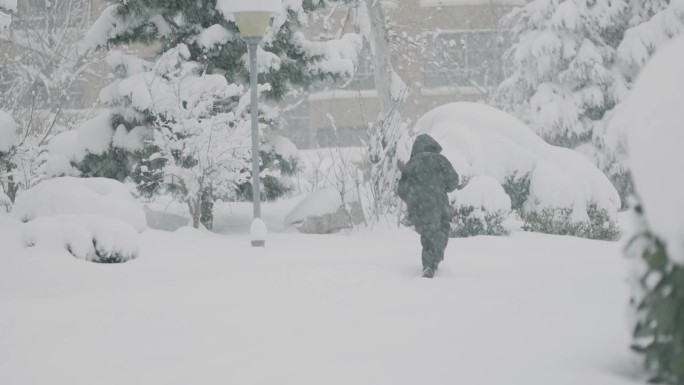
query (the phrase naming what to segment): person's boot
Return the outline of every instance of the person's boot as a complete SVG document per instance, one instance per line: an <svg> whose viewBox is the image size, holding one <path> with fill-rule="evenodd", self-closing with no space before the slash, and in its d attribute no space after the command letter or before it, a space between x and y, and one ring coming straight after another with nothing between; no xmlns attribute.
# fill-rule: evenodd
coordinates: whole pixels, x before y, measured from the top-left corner
<svg viewBox="0 0 684 385"><path fill-rule="evenodd" d="M435 273L434 269L431 267L427 267L425 268L424 268L422 273L422 277L427 278L433 278Z"/></svg>

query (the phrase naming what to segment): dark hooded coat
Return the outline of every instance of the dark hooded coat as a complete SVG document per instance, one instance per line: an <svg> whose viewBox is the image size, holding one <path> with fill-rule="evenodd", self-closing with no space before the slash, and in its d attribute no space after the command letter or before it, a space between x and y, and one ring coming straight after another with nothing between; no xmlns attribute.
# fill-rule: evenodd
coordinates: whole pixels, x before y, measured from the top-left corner
<svg viewBox="0 0 684 385"><path fill-rule="evenodd" d="M455 190L459 183L459 177L450 162L441 154L442 148L433 138L426 134L421 134L416 139L413 145L410 161L402 168L402 175L398 187L398 193L400 197L407 205L409 221L415 226L417 232L422 234L433 229L440 231L448 230L451 213L447 193Z"/></svg>

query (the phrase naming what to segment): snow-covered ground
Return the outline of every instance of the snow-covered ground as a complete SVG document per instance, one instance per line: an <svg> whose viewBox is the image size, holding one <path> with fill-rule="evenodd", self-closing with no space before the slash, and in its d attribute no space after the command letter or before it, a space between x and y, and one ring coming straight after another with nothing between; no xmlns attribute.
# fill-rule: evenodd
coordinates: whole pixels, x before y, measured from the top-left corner
<svg viewBox="0 0 684 385"><path fill-rule="evenodd" d="M500 238L482 237L450 240L442 270L434 280L419 278L420 245L418 236L409 230L368 230L325 236L280 232L269 233L266 249L251 248L247 233L218 234L184 228L174 232L144 231L138 259L120 265L104 265L78 260L67 254L19 248L16 233L19 223L0 215L0 355L0 384L136 385L207 384L431 384L620 385L637 383L640 362L629 353L630 336L627 313L628 290L625 280L625 262L616 243L525 233Z"/></svg>

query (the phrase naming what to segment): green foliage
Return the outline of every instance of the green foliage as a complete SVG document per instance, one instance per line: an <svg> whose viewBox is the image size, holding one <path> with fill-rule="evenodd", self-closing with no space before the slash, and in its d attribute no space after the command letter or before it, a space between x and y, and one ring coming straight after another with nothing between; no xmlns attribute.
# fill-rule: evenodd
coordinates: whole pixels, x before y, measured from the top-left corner
<svg viewBox="0 0 684 385"><path fill-rule="evenodd" d="M638 318L633 334L634 342L631 348L644 355L646 368L652 375L651 382L678 385L684 384L684 268L673 263L668 257L665 244L648 231L637 235L630 241L630 245L641 241L644 245L641 257L646 267L645 271L638 281L639 288L643 293L642 297L633 299Z"/></svg>
<svg viewBox="0 0 684 385"><path fill-rule="evenodd" d="M545 209L540 212L533 211L531 212L523 211L521 217L524 222L523 230L528 231L559 235L568 235L591 239L606 240L614 240L618 238L619 234L619 229L614 221L610 217L606 210L600 208L594 203L588 204L588 211L589 221L579 222L572 221L572 209L566 208Z"/></svg>
<svg viewBox="0 0 684 385"><path fill-rule="evenodd" d="M633 180L630 172L628 170L615 173L607 173L612 183L615 187L619 194L622 204L623 209L627 208L628 203L635 192Z"/></svg>
<svg viewBox="0 0 684 385"><path fill-rule="evenodd" d="M126 254L119 252L108 250L107 248L101 247L96 239L93 239L92 241L95 254L94 258L89 261L91 262L105 264L114 264L123 263L134 259L138 256L134 254ZM69 253L76 257L78 257L73 251L71 245L67 244L66 249Z"/></svg>
<svg viewBox="0 0 684 385"><path fill-rule="evenodd" d="M481 235L487 235L500 236L510 234L502 224L506 218L506 213L500 212L488 212L482 208L477 209L471 206L466 207L462 207L454 211L454 215L451 221L451 228L450 237L467 237Z"/></svg>
<svg viewBox="0 0 684 385"><path fill-rule="evenodd" d="M123 182L129 175L131 170L134 166L134 160L130 153L118 147L111 147L102 154L96 154L88 153L81 162L73 165L81 172L82 177L97 177L113 179Z"/></svg>
<svg viewBox="0 0 684 385"><path fill-rule="evenodd" d="M520 175L520 177L516 171L514 173L507 175L502 186L506 194L511 198L511 208L519 213L522 212L523 206L529 195L530 183L530 179L529 174Z"/></svg>
<svg viewBox="0 0 684 385"><path fill-rule="evenodd" d="M610 217L607 211L599 208L595 203L591 203L587 206L588 210L589 221L576 223L572 221L572 208L564 208L545 209L540 212L523 210L530 193L530 179L529 174L521 175L514 173L507 176L502 186L511 199L512 208L518 213L524 222L523 230L528 231L559 235L569 235L591 239L614 240L619 236L619 229L616 223Z"/></svg>
<svg viewBox="0 0 684 385"><path fill-rule="evenodd" d="M263 151L260 153L261 159L261 171L268 170L274 171L284 176L292 176L296 174L298 169L298 163L296 158L285 159L279 154L273 151ZM284 196L292 190L291 186L285 183L285 181L272 175L266 175L261 177L262 186L261 197L262 200L273 201ZM250 177L249 181L239 185L236 194L238 200L245 201L252 201L253 197L252 186Z"/></svg>

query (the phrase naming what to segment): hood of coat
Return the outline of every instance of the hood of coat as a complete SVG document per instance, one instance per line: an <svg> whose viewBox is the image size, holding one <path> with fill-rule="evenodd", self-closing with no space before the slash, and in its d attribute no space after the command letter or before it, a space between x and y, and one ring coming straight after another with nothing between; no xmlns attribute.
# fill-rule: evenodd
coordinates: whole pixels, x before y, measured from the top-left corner
<svg viewBox="0 0 684 385"><path fill-rule="evenodd" d="M421 153L439 153L442 151L442 147L430 136L426 134L422 134L417 136L415 140L412 148L411 157Z"/></svg>

